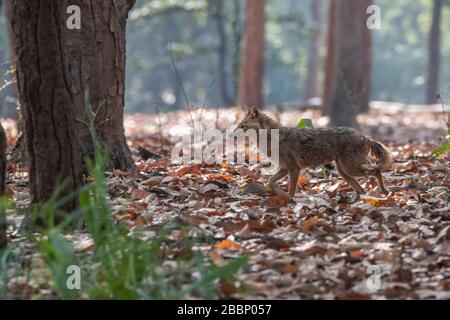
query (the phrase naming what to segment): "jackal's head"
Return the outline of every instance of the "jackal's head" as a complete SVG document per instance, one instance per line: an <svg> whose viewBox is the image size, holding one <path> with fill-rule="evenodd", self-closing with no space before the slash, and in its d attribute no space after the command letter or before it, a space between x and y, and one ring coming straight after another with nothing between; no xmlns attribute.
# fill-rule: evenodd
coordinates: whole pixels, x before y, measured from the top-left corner
<svg viewBox="0 0 450 320"><path fill-rule="evenodd" d="M244 119L240 123L236 129L241 129L245 130L252 129L256 130L263 129L277 129L281 127L280 124L263 113L256 107L252 107L248 112Z"/></svg>

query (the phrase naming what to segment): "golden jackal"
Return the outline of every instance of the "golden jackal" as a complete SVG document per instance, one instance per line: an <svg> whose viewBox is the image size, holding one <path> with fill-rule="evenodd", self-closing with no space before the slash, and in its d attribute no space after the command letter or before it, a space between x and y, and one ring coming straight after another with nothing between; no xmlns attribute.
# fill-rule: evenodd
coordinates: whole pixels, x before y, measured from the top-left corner
<svg viewBox="0 0 450 320"><path fill-rule="evenodd" d="M355 200L359 199L360 195L364 194L364 190L353 177L372 176L376 177L382 192L388 196L389 190L385 187L382 175L382 171L388 170L393 162L393 158L386 146L363 135L355 129L342 127L338 128L322 129L304 128L306 129L284 127L255 108L251 108L237 129L252 129L257 130L262 129L279 129L279 168L277 172L269 181L269 185L273 185L288 174L290 178L289 196L293 198L295 194L300 170L304 168L316 167L320 165L335 162L338 172L342 177L356 192ZM378 159L377 166L373 168L368 168L364 164L370 151Z"/></svg>

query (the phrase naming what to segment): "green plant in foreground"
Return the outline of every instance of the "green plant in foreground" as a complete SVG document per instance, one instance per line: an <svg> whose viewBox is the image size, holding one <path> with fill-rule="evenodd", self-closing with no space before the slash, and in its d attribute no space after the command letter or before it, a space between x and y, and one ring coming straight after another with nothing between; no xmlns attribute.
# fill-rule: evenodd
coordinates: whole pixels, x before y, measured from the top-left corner
<svg viewBox="0 0 450 320"><path fill-rule="evenodd" d="M10 252L6 249L2 249L1 251L0 249L0 300L6 299L7 297L7 293L8 287L7 289L8 279L8 260Z"/></svg>
<svg viewBox="0 0 450 320"><path fill-rule="evenodd" d="M449 152L450 152L450 140L449 140L433 152L433 158L437 158L446 154Z"/></svg>
<svg viewBox="0 0 450 320"><path fill-rule="evenodd" d="M441 103L443 115L446 122L447 128L447 133L446 142L445 142L438 148L433 152L432 156L433 158L437 158L446 154L450 151L450 124L449 120L447 120L448 115L446 111L446 102L439 94L437 97L437 101Z"/></svg>
<svg viewBox="0 0 450 320"><path fill-rule="evenodd" d="M442 156L450 152L450 124L447 124L448 127L447 132L448 134L446 142L445 142L438 148L433 152L432 156L433 158L437 158Z"/></svg>
<svg viewBox="0 0 450 320"><path fill-rule="evenodd" d="M189 253L186 257L175 258L170 256L171 245L165 243L166 235L170 230L170 226L162 227L160 232L150 241L144 241L138 232L130 233L126 226L115 222L112 217L112 211L108 203L105 177L104 173L105 157L100 151L100 145L95 141L96 153L95 164L91 159L86 159L87 166L94 182L80 191L79 196L80 209L69 220L81 215L85 222L87 230L94 243L94 253L75 253L72 243L64 237L63 230L72 224L68 222L58 225L53 225L42 231L43 237L38 241L40 251L47 266L55 288L63 299L87 298L92 299L177 299L192 295L203 298L216 298L215 286L219 280L232 282L236 271L247 264L247 257L238 259L222 267L218 267L205 260L202 255L192 250L192 245L187 244ZM80 266L82 274L80 291L69 290L67 286L67 268L72 265ZM45 205L47 213L57 210L54 201Z"/></svg>

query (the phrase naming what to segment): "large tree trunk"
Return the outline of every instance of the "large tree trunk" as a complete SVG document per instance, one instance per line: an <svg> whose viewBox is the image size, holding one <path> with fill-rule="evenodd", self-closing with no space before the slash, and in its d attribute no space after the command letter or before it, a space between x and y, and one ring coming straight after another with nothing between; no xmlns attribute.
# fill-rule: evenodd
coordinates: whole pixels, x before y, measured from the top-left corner
<svg viewBox="0 0 450 320"><path fill-rule="evenodd" d="M264 104L263 97L264 69L265 35L265 0L247 0L246 7L245 33L243 43L241 65L240 86L239 90L240 104L245 107L257 107L262 108Z"/></svg>
<svg viewBox="0 0 450 320"><path fill-rule="evenodd" d="M135 3L135 0L95 1L84 0L60 0L60 6L65 10L71 5L78 5L81 10L81 30L69 30L66 26L66 20L69 16L66 11L62 12L60 30L60 43L66 82L71 92L76 110L76 130L80 138L80 146L83 156L94 157L94 146L90 129L95 127L95 133L109 157L108 168L113 169L119 169L123 170L134 169L134 162L126 142L123 123L124 117L125 69L126 53L125 32L128 13ZM20 151L20 144L15 149Z"/></svg>
<svg viewBox="0 0 450 320"><path fill-rule="evenodd" d="M4 129L0 123L0 198L4 195L6 179L6 148L7 144L6 135ZM4 248L7 243L7 235L6 210L4 207L0 207L0 249Z"/></svg>
<svg viewBox="0 0 450 320"><path fill-rule="evenodd" d="M434 0L433 11L432 24L429 38L427 78L427 82L426 101L427 104L432 104L436 103L436 97L438 93L439 89L440 63L441 58L440 54L441 38L441 24L442 12L443 0Z"/></svg>
<svg viewBox="0 0 450 320"><path fill-rule="evenodd" d="M62 44L62 40L66 23L66 7L62 1L45 0L31 1L13 0L13 28L15 52L18 60L16 73L25 129L25 138L30 169L29 173L32 198L34 203L47 201L53 194L56 187L65 181L65 187L61 192L61 196L73 195L82 185L82 163L80 155L80 148L76 130L76 107L75 100L70 87ZM75 208L77 204L76 199L72 199L62 207L68 211Z"/></svg>
<svg viewBox="0 0 450 320"><path fill-rule="evenodd" d="M329 78L331 90L329 91L330 97L325 97L324 100L329 102L331 126L340 126L359 127L355 117L360 113L367 111L369 107L371 76L371 33L366 24L367 18L367 9L372 0L333 0L335 3L332 12L335 26L332 39L333 51L331 74Z"/></svg>
<svg viewBox="0 0 450 320"><path fill-rule="evenodd" d="M319 71L319 55L321 35L321 14L322 0L310 0L312 20L312 26L311 31L312 33L310 42L308 67L306 82L305 86L304 99L306 101L309 99L314 98L318 96L318 92L317 88Z"/></svg>
<svg viewBox="0 0 450 320"><path fill-rule="evenodd" d="M70 5L77 5L81 8L82 20L81 30L64 30L65 35L63 42L67 68L67 73L70 78L70 87L76 103L78 120L77 129L80 134L83 151L92 157L93 147L90 131L86 124L89 120L87 110L92 110L95 115L94 124L97 136L104 147L108 150L110 159L109 168L125 170L134 168L134 163L124 135L124 106L125 84L126 41L126 23L129 12L136 0L99 1L83 0L70 1ZM69 5L69 1L65 0L61 3Z"/></svg>

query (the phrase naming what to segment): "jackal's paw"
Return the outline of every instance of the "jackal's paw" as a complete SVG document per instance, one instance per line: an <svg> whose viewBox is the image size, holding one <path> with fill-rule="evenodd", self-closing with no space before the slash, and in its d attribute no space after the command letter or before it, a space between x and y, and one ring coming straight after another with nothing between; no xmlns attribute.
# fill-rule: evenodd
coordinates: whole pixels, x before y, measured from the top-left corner
<svg viewBox="0 0 450 320"><path fill-rule="evenodd" d="M274 185L272 185L268 184L267 186L266 184L266 189L267 189L283 199L286 203L288 203L292 201L292 197L290 195L280 188Z"/></svg>
<svg viewBox="0 0 450 320"><path fill-rule="evenodd" d="M390 190L387 188L382 188L381 191L384 195L389 196L390 194Z"/></svg>

